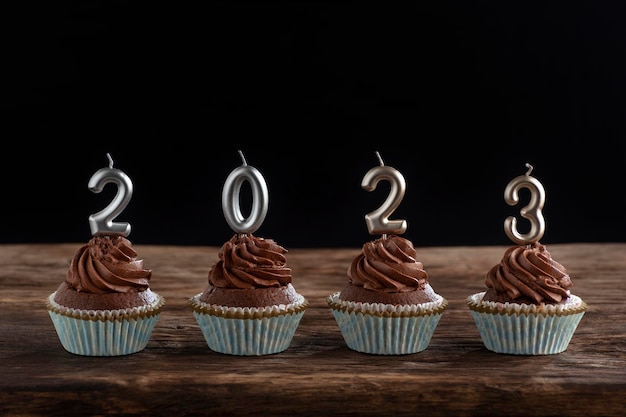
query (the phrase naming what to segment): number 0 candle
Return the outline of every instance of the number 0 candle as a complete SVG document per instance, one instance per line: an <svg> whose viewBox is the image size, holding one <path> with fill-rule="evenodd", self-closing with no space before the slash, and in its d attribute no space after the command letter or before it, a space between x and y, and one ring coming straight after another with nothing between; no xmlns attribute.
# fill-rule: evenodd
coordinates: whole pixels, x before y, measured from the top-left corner
<svg viewBox="0 0 626 417"><path fill-rule="evenodd" d="M117 192L114 198L109 205L102 210L89 216L89 222L92 235L118 235L129 236L131 229L131 224L124 222L113 223L113 221L124 209L130 201L133 191L133 184L129 177L122 171L113 167L113 161L110 154L106 153L109 160L109 167L98 170L90 179L88 186L91 191L95 193L100 193L106 184L113 183L117 185Z"/></svg>
<svg viewBox="0 0 626 417"><path fill-rule="evenodd" d="M519 211L522 216L530 221L530 231L524 235L518 232L517 225L517 219L512 216L506 218L504 224L504 230L508 237L514 242L520 245L525 245L537 242L542 238L545 230L545 222L542 213L542 209L545 202L545 190L541 183L535 178L529 175L533 169L532 165L525 163L528 170L524 175L520 175L509 182L504 192L504 198L507 204L513 206L519 202L519 197L518 193L521 188L525 188L529 189L531 196L529 203Z"/></svg>
<svg viewBox="0 0 626 417"><path fill-rule="evenodd" d="M267 213L268 207L268 189L264 178L260 172L255 168L248 165L244 157L243 153L239 151L243 164L231 172L227 178L224 185L222 195L222 207L225 218L230 227L237 233L244 234L251 234L255 232L263 222ZM246 219L241 210L240 199L240 193L242 185L244 181L248 181L252 190L252 206L250 214Z"/></svg>
<svg viewBox="0 0 626 417"><path fill-rule="evenodd" d="M396 169L389 166L385 166L379 152L376 152L380 165L371 169L367 172L362 180L361 187L368 191L373 191L379 182L383 180L389 181L391 186L390 191L386 199L379 208L365 215L365 220L370 234L403 234L407 228L407 224L406 220L389 220L389 216L393 213L400 204L406 191L406 184L404 176Z"/></svg>

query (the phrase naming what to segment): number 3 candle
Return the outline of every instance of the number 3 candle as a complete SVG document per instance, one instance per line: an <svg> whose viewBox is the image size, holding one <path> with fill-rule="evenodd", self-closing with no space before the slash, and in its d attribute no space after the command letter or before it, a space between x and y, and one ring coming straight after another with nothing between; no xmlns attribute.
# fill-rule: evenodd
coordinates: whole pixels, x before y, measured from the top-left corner
<svg viewBox="0 0 626 417"><path fill-rule="evenodd" d="M504 224L504 230L508 237L514 242L520 245L525 245L538 242L543 236L545 229L545 222L542 213L542 209L545 202L545 190L541 183L535 178L529 175L534 168L528 163L525 163L528 170L524 175L520 175L509 182L504 192L504 198L507 204L512 206L517 204L519 201L518 191L522 188L529 188L531 195L529 204L520 210L521 216L527 219L531 222L530 231L525 234L520 234L517 229L517 219L512 216L506 218Z"/></svg>
<svg viewBox="0 0 626 417"><path fill-rule="evenodd" d="M406 184L405 179L401 173L393 167L385 166L379 152L375 152L381 165L370 169L365 175L360 186L367 191L373 191L381 180L386 180L390 182L391 188L388 196L381 206L377 209L365 215L365 220L370 234L403 234L407 228L407 224L406 220L388 220L389 216L394 212L401 202L406 190Z"/></svg>
<svg viewBox="0 0 626 417"><path fill-rule="evenodd" d="M113 161L110 154L106 153L109 160L109 167L98 170L90 179L88 186L91 191L95 193L100 193L106 184L113 183L118 187L116 195L109 205L99 212L89 216L89 222L91 231L93 236L102 235L122 235L126 237L130 234L131 228L131 224L124 222L114 223L113 221L124 209L130 201L133 191L133 185L131 180L123 171L113 168Z"/></svg>

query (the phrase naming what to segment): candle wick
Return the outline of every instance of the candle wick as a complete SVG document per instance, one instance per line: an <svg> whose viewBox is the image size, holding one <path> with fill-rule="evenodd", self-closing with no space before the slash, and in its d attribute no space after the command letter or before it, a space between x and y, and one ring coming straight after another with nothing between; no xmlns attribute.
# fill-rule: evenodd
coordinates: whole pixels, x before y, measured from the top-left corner
<svg viewBox="0 0 626 417"><path fill-rule="evenodd" d="M528 170L525 175L528 176L530 175L534 167L529 163L526 163L525 165L528 169Z"/></svg>
<svg viewBox="0 0 626 417"><path fill-rule="evenodd" d="M113 169L113 160L110 154L111 153L108 153L106 154L109 161L109 168Z"/></svg>
<svg viewBox="0 0 626 417"><path fill-rule="evenodd" d="M384 166L384 163L382 158L379 152L377 151L375 152L380 164L380 166Z"/></svg>
<svg viewBox="0 0 626 417"><path fill-rule="evenodd" d="M242 151L240 150L238 151L242 160L242 164L245 166L247 166L247 163L244 156Z"/></svg>

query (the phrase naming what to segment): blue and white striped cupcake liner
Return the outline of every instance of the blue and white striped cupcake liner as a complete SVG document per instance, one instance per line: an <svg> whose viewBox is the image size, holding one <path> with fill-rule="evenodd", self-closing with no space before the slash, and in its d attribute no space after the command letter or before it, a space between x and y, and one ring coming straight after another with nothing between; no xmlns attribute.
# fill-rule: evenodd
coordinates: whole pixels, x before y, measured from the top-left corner
<svg viewBox="0 0 626 417"><path fill-rule="evenodd" d="M447 301L439 295L436 301L426 303L410 305L396 305L377 303L359 303L343 301L339 297L340 292L336 292L326 298L346 344L350 349L364 353L383 355L399 355L417 353L426 349L429 345L433 335L447 305Z"/></svg>
<svg viewBox="0 0 626 417"><path fill-rule="evenodd" d="M566 350L578 325L587 309L586 303L577 296L571 295L565 304L553 305L542 304L538 305L512 303L482 302L484 291L470 296L466 300L484 345L489 350L497 353L521 355L547 355L560 353Z"/></svg>
<svg viewBox="0 0 626 417"><path fill-rule="evenodd" d="M117 356L126 355L138 352L144 349L148 343L165 301L163 297L157 294L157 300L149 305L127 309L113 310L82 310L70 308L60 305L54 301L55 292L50 295L46 301L47 308L60 341L65 350L76 355L91 356Z"/></svg>
<svg viewBox="0 0 626 417"><path fill-rule="evenodd" d="M300 322L308 305L307 301L302 295L296 303L263 307L232 307L213 305L199 301L202 292L190 298L190 303L195 318L209 348L218 353L243 356L253 356L273 354L286 350L290 345Z"/></svg>

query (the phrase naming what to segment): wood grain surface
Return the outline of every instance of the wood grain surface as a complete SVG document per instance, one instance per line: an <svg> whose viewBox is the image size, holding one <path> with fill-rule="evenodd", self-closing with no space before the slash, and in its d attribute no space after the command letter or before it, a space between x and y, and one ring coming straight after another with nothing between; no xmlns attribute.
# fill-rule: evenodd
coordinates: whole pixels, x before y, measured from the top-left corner
<svg viewBox="0 0 626 417"><path fill-rule="evenodd" d="M417 249L434 289L450 302L427 349L417 354L381 357L348 350L325 300L328 295L341 289L346 280L346 269L360 248L288 249L288 264L293 270L293 285L309 300L309 306L288 349L275 355L244 357L215 353L208 348L188 304L188 298L206 288L209 268L217 258L218 247L185 247L134 245L145 266L153 270L151 288L167 299L148 345L142 352L120 357L81 357L63 350L43 302L64 279L71 257L80 244L60 244L0 245L0 416L62 416L75 415L236 416L240 415L367 416L496 416L623 416L626 405L626 243L547 245L554 259L565 265L574 283L573 293L580 296L589 307L565 353L543 356L521 356L497 354L485 349L464 300L468 295L483 290L485 272L499 261L506 247L426 247Z"/></svg>

